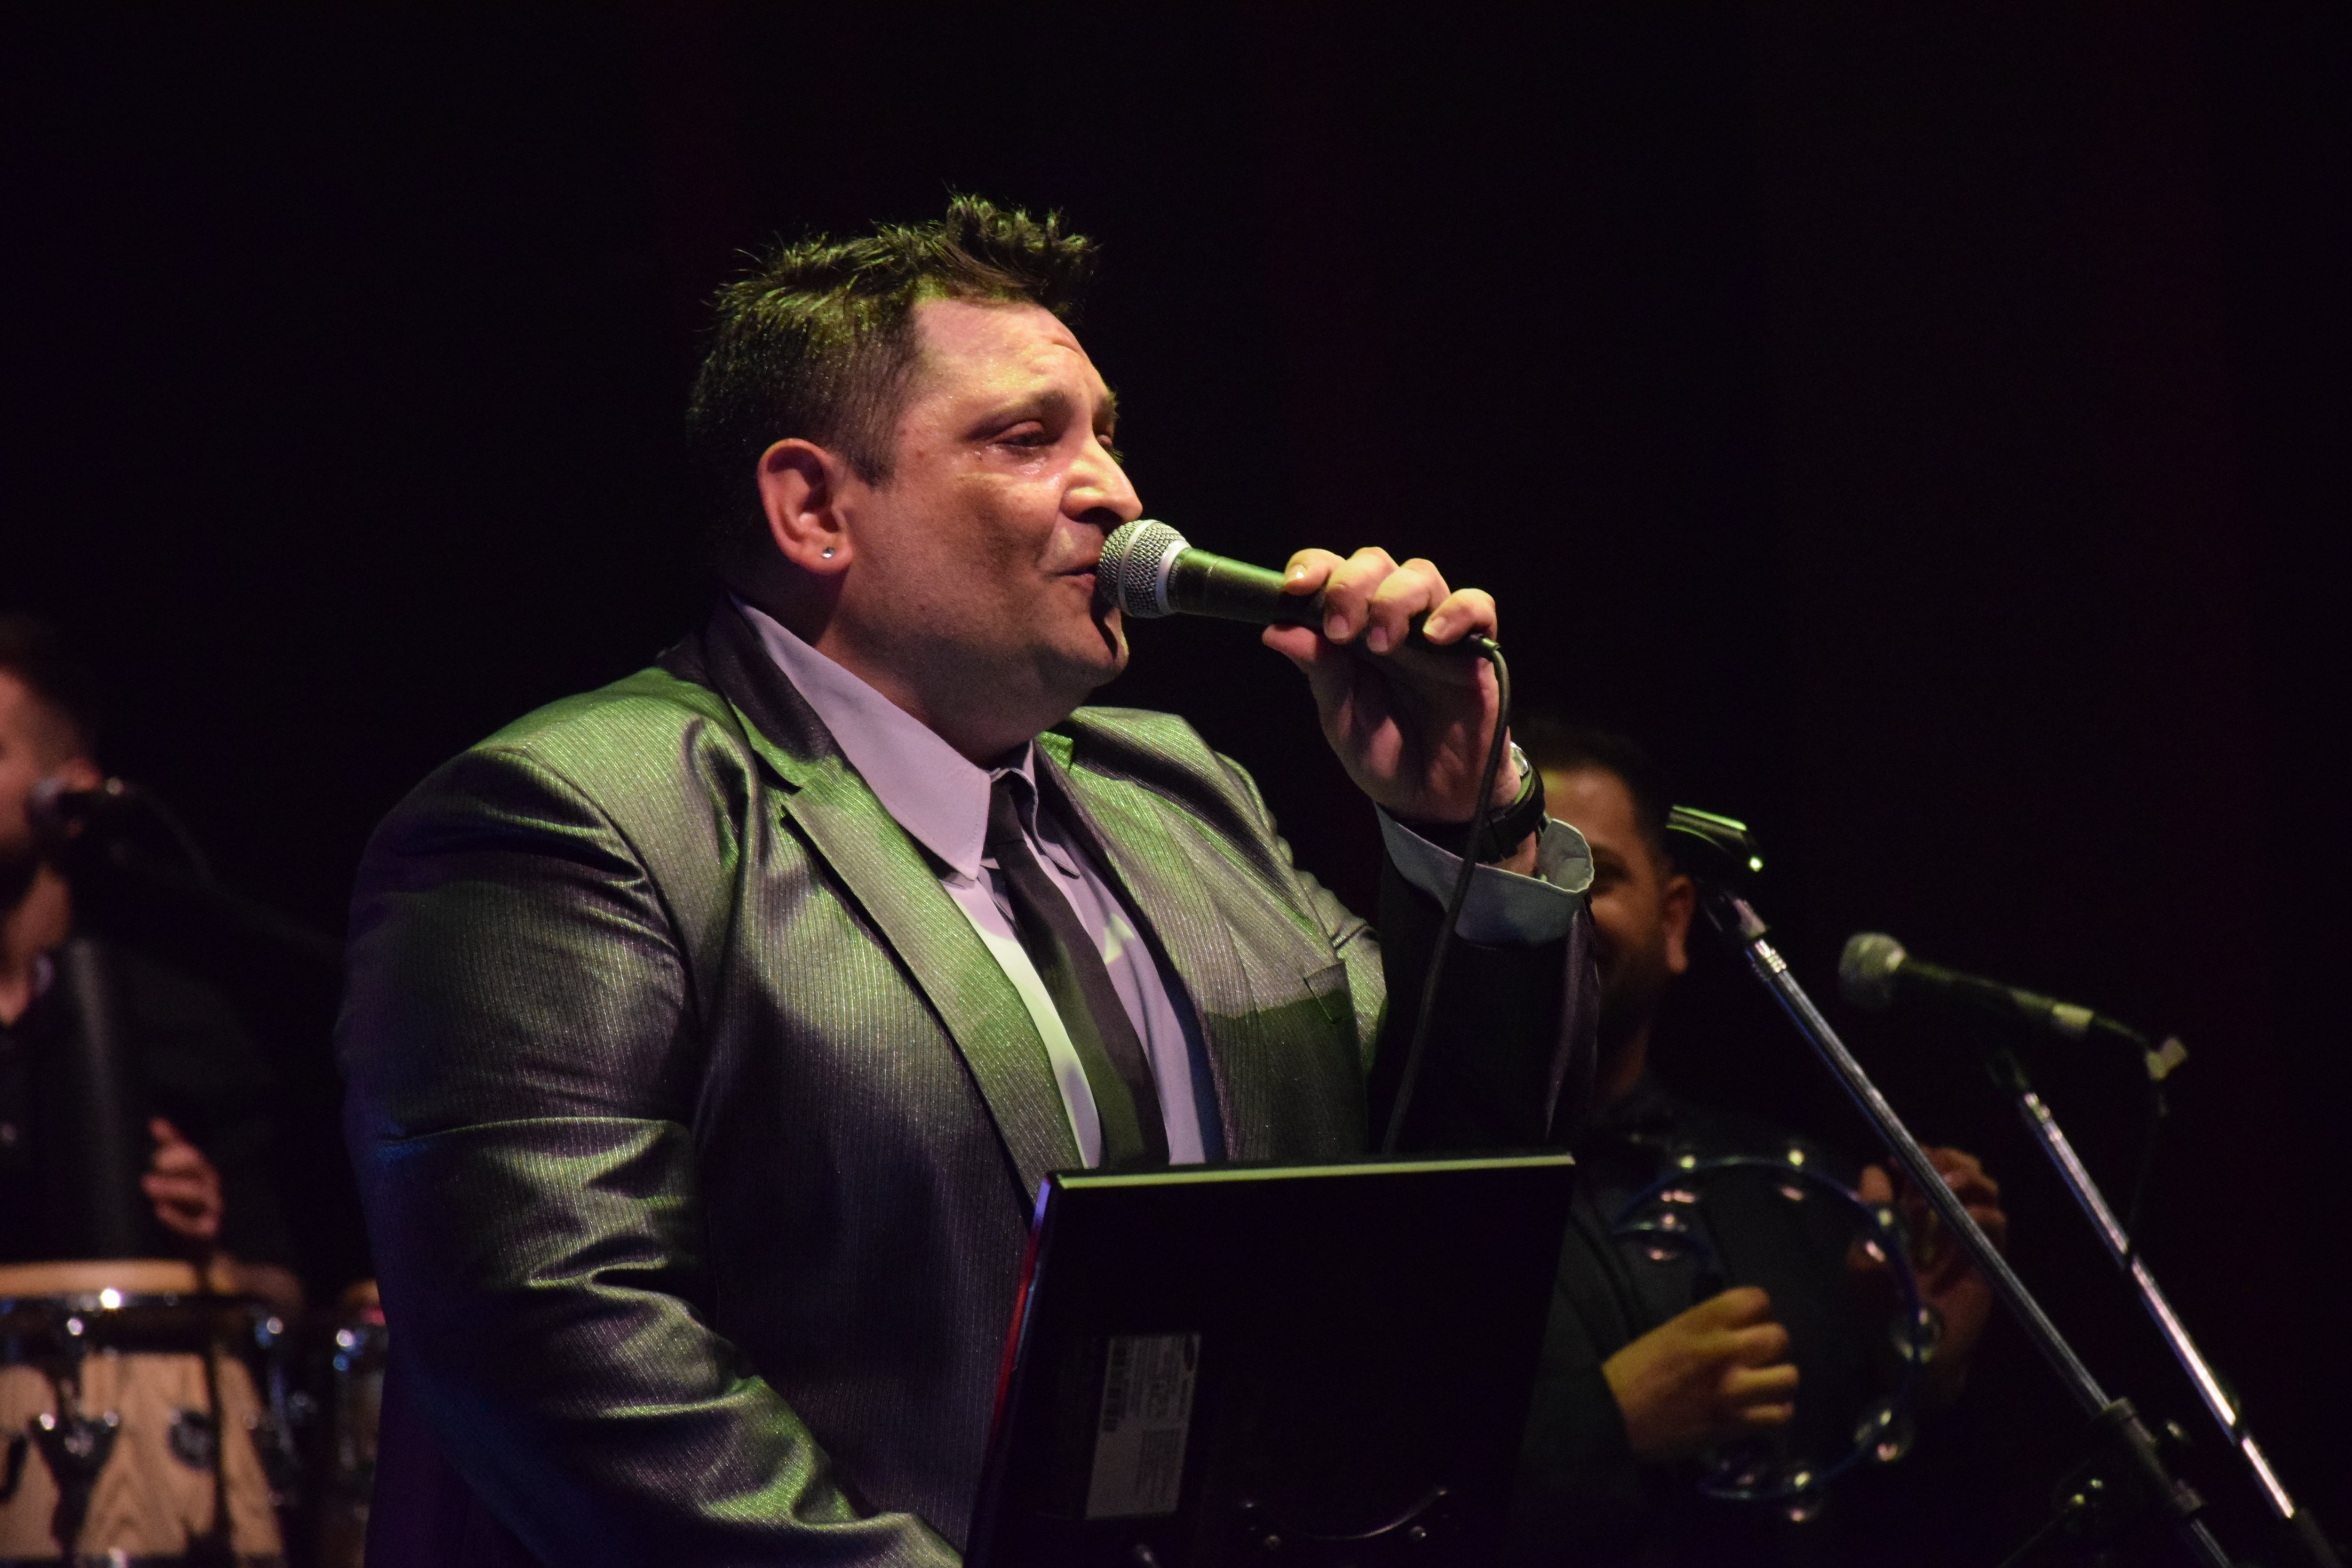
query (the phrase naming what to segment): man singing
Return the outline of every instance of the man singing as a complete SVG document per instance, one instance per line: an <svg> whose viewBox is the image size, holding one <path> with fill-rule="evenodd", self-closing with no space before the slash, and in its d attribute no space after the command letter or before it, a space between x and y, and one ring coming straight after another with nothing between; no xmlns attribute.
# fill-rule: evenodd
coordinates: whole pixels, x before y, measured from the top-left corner
<svg viewBox="0 0 2352 1568"><path fill-rule="evenodd" d="M1120 616L1097 598L1093 571L1107 531L1142 510L1112 447L1114 401L1066 321L1094 251L1057 225L961 197L941 222L786 247L724 293L691 414L730 596L654 668L522 719L429 777L378 831L357 889L341 1048L352 1083L348 1121L396 1351L372 1563L954 1563L973 1500L1033 1195L1054 1168L1356 1154L1370 1147L1370 1092L1413 1010L1386 1001L1420 973L1498 714L1482 662L1404 646L1412 616L1435 645L1496 628L1493 600L1376 550L1295 556L1290 588L1324 596L1325 624L1264 636L1305 672L1328 739L1382 816L1390 950L1290 859L1247 776L1173 717L1079 707L1129 657ZM1592 1013L1581 838L1543 817L1539 780L1513 763L1496 785L1507 852L1478 873L1415 1121L1421 1145L1554 1142L1575 1114L1551 1087L1588 1070Z"/></svg>

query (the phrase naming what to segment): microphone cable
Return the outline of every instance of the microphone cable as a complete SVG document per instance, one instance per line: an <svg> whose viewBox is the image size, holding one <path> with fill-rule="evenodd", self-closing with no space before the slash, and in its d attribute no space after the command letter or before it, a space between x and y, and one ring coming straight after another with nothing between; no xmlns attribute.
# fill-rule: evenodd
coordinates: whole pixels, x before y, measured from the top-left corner
<svg viewBox="0 0 2352 1568"><path fill-rule="evenodd" d="M1497 703L1494 729L1482 773L1475 808L1454 885L1444 911L1439 938L1423 982L1415 1024L1381 1151L1382 1157L1394 1156L1426 1053L1445 960L1458 934L1457 929L1478 862L1476 857L1494 816L1493 794L1507 745L1512 691L1507 664L1498 645L1491 638L1475 635L1461 641L1493 668L1496 685Z"/></svg>

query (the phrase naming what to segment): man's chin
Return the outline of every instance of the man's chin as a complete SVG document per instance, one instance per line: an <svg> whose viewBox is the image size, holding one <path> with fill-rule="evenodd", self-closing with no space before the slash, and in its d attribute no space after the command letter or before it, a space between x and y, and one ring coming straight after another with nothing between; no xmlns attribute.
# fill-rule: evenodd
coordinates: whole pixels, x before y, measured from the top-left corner
<svg viewBox="0 0 2352 1568"><path fill-rule="evenodd" d="M1093 649L1100 655L1093 684L1096 688L1107 683L1123 672L1130 658L1130 650L1124 633L1123 618L1118 610L1097 605L1091 619L1097 640Z"/></svg>

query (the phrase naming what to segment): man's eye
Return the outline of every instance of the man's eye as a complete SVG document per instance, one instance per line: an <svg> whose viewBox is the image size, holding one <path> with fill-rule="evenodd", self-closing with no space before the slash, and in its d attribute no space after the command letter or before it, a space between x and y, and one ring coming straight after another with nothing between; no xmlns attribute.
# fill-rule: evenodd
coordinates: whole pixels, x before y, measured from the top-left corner
<svg viewBox="0 0 2352 1568"><path fill-rule="evenodd" d="M1054 445L1054 438L1044 428L1036 426L1023 426L1007 432L997 438L998 444L1024 447L1039 447Z"/></svg>

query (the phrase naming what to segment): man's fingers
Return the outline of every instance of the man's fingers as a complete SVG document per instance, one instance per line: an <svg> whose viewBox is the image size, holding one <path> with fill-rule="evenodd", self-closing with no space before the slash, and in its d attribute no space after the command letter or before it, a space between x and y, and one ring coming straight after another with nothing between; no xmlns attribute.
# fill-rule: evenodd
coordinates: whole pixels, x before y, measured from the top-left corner
<svg viewBox="0 0 2352 1568"><path fill-rule="evenodd" d="M1959 1150L1942 1148L1930 1148L1925 1151L1948 1184L1968 1203L1998 1204L2000 1185L1974 1156Z"/></svg>
<svg viewBox="0 0 2352 1568"><path fill-rule="evenodd" d="M1304 595L1310 595L1322 587L1332 571L1343 563L1343 558L1329 551L1312 547L1296 552L1286 564L1284 574L1286 591Z"/></svg>
<svg viewBox="0 0 2352 1568"><path fill-rule="evenodd" d="M1749 1367L1763 1366L1780 1361L1787 1355L1790 1343L1789 1331L1780 1323L1769 1321L1732 1331L1725 1336L1721 1351L1726 1359Z"/></svg>
<svg viewBox="0 0 2352 1568"><path fill-rule="evenodd" d="M1448 597L1450 591L1434 565L1424 559L1413 558L1383 576L1373 590L1368 606L1367 647L1375 653L1389 652L1404 642L1412 616L1432 609Z"/></svg>
<svg viewBox="0 0 2352 1568"><path fill-rule="evenodd" d="M158 1148L151 1163L151 1170L159 1173L189 1174L209 1173L211 1168L202 1152L193 1145L184 1142L165 1143Z"/></svg>
<svg viewBox="0 0 2352 1568"><path fill-rule="evenodd" d="M1423 628L1424 636L1434 644L1446 645L1470 635L1481 635L1492 638L1499 636L1498 611L1492 595L1480 589L1454 590L1430 615Z"/></svg>
<svg viewBox="0 0 2352 1568"><path fill-rule="evenodd" d="M1722 1396L1737 1404L1749 1405L1790 1401L1798 1391L1800 1379L1799 1369L1792 1363L1783 1363L1765 1367L1738 1367L1727 1372L1720 1385Z"/></svg>
<svg viewBox="0 0 2352 1568"><path fill-rule="evenodd" d="M160 1144L183 1143L188 1142L167 1119L156 1117L150 1120L148 1127L152 1137Z"/></svg>
<svg viewBox="0 0 2352 1568"><path fill-rule="evenodd" d="M1858 1184L1858 1194L1866 1204L1876 1205L1890 1205L1895 1200L1895 1189L1888 1173L1880 1165L1869 1164L1863 1169Z"/></svg>
<svg viewBox="0 0 2352 1568"><path fill-rule="evenodd" d="M1390 653L1404 642L1415 616L1427 615L1423 633L1433 642L1446 645L1472 633L1494 637L1498 629L1498 613L1493 597L1483 590L1452 590L1438 569L1426 559L1416 558L1399 564L1382 550L1370 547L1341 562L1323 552L1303 552L1290 563L1288 585L1320 583L1325 611L1322 633L1330 641L1346 644L1361 636L1366 648L1375 653Z"/></svg>
<svg viewBox="0 0 2352 1568"><path fill-rule="evenodd" d="M1772 1306L1769 1294L1759 1287L1746 1286L1727 1289L1687 1310L1686 1314L1696 1322L1711 1328L1734 1329L1762 1322L1769 1319Z"/></svg>
<svg viewBox="0 0 2352 1568"><path fill-rule="evenodd" d="M1754 1429L1769 1429L1785 1426L1793 1420L1794 1407L1791 1402L1743 1406L1738 1413L1737 1418L1743 1426Z"/></svg>
<svg viewBox="0 0 2352 1568"><path fill-rule="evenodd" d="M1286 656L1306 675L1319 711L1328 726L1336 705L1341 701L1356 674L1355 665L1345 649L1323 638L1311 627L1274 626L1265 628L1261 640L1265 646Z"/></svg>
<svg viewBox="0 0 2352 1568"><path fill-rule="evenodd" d="M201 1174L150 1173L141 1178L142 1189L157 1200L179 1203L210 1203L217 1194L217 1184L207 1173Z"/></svg>
<svg viewBox="0 0 2352 1568"><path fill-rule="evenodd" d="M1321 629L1325 637L1335 643L1349 643L1364 633L1370 619L1370 601L1379 588L1399 568L1391 556L1377 547L1366 547L1332 567L1322 585L1324 618Z"/></svg>
<svg viewBox="0 0 2352 1568"><path fill-rule="evenodd" d="M156 1179L150 1177L144 1187L159 1223L178 1235L197 1239L210 1239L219 1232L220 1208L208 1192L159 1191L153 1184Z"/></svg>

